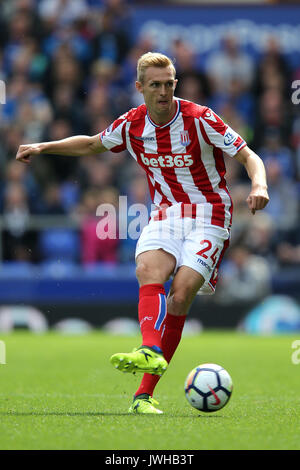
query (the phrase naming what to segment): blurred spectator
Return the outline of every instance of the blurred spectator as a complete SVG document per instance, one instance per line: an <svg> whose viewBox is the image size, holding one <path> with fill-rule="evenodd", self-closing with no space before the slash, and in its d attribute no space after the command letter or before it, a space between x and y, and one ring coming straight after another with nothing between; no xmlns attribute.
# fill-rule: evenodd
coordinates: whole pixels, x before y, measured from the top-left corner
<svg viewBox="0 0 300 470"><path fill-rule="evenodd" d="M207 104L208 99L210 95L210 84L205 74L200 71L199 67L197 67L197 59L191 45L185 44L182 40L178 40L174 41L171 54L175 61L176 75L178 82L176 93L181 98L190 100L203 105Z"/></svg>
<svg viewBox="0 0 300 470"><path fill-rule="evenodd" d="M43 161L43 165L47 165L47 170L44 176L46 179L45 183L50 180L54 180L61 182L68 178L71 175L76 173L79 164L77 159L64 156L60 156L60 158L56 158L52 155L46 156L46 155L42 157ZM64 118L58 118L52 121L43 139L45 141L49 140L53 141L63 139L73 134L72 129L71 122Z"/></svg>
<svg viewBox="0 0 300 470"><path fill-rule="evenodd" d="M47 215L64 215L65 213L64 207L63 207L61 194L60 187L58 184L52 183L47 186L44 192L44 206L43 213Z"/></svg>
<svg viewBox="0 0 300 470"><path fill-rule="evenodd" d="M278 258L279 263L284 267L291 267L300 265L300 228L298 224L295 229L291 231L283 237L278 244L276 253Z"/></svg>
<svg viewBox="0 0 300 470"><path fill-rule="evenodd" d="M23 141L40 141L46 125L50 123L52 118L52 110L50 102L43 92L40 83L30 83L24 75L17 75L12 78L8 85L7 90L6 104L1 107L0 116L2 110L2 121L0 127L6 128L12 125L18 125L22 132Z"/></svg>
<svg viewBox="0 0 300 470"><path fill-rule="evenodd" d="M92 66L89 80L86 87L88 96L86 113L90 116L90 122L92 126L95 118L96 119L100 116L109 114L115 117L117 117L127 111L131 106L130 95L124 85L119 66L107 59L97 59ZM104 97L105 97L105 102L101 105L101 109L98 111L96 107L97 103L94 104L94 96L98 93ZM109 121L113 121L112 117Z"/></svg>
<svg viewBox="0 0 300 470"><path fill-rule="evenodd" d="M32 43L33 38L40 39L42 28L38 22L37 19L32 10L28 11L20 9L15 11L10 19L7 23L8 27L8 37L4 48L3 61L4 69L8 76L11 74L14 61L16 60L16 57L28 48L28 43Z"/></svg>
<svg viewBox="0 0 300 470"><path fill-rule="evenodd" d="M274 270L278 268L276 257L276 243L278 239L277 231L277 220L273 220L266 212L261 213L256 213L248 222L248 226L245 225L244 233L240 240L240 243L247 247L251 253L263 257L270 267Z"/></svg>
<svg viewBox="0 0 300 470"><path fill-rule="evenodd" d="M233 203L234 210L233 215L233 223L231 231L231 244L233 245L239 243L243 240L244 233L248 229L249 225L249 211L248 207L245 202L249 194L250 189L250 185L247 183L235 182L234 185L230 184L230 192Z"/></svg>
<svg viewBox="0 0 300 470"><path fill-rule="evenodd" d="M242 92L248 90L252 84L252 81L254 77L254 65L253 60L251 57L240 50L236 37L232 35L228 35L224 37L222 45L222 50L214 53L208 59L206 66L207 73L214 91L212 92L217 93L228 92L231 85L232 80L237 80L240 84Z"/></svg>
<svg viewBox="0 0 300 470"><path fill-rule="evenodd" d="M50 68L51 72L47 85L50 96L53 96L55 88L60 85L64 85L68 86L72 88L75 96L79 96L82 90L82 70L81 65L76 59L73 55L68 45L63 44L57 48L53 57Z"/></svg>
<svg viewBox="0 0 300 470"><path fill-rule="evenodd" d="M69 179L64 182L59 186L60 192L60 197L61 205L65 213L72 214L79 202L81 192L81 188L76 179Z"/></svg>
<svg viewBox="0 0 300 470"><path fill-rule="evenodd" d="M93 50L94 60L103 59L111 62L114 64L120 64L125 58L129 50L129 38L125 31L120 28L116 25L116 18L114 10L106 9L103 13L99 30L93 40Z"/></svg>
<svg viewBox="0 0 300 470"><path fill-rule="evenodd" d="M35 214L40 213L43 206L42 204L40 188L34 176L33 172L29 171L28 167L24 165L19 165L16 160L12 159L6 165L4 177L2 182L0 178L1 185L0 192L0 213L5 211L8 187L11 187L11 191L8 192L8 194L16 194L21 195L21 189L24 189L24 202L30 213Z"/></svg>
<svg viewBox="0 0 300 470"><path fill-rule="evenodd" d="M1 159L1 164L15 157L15 149L19 147L23 142L23 128L19 125L12 124L10 127L10 132L8 133L5 132L5 129L0 129L0 133L2 144L0 151L3 155Z"/></svg>
<svg viewBox="0 0 300 470"><path fill-rule="evenodd" d="M114 22L115 31L117 30L125 32L130 35L131 31L131 12L129 4L130 4L130 0L104 0L105 8L113 18Z"/></svg>
<svg viewBox="0 0 300 470"><path fill-rule="evenodd" d="M275 130L276 131L269 131L265 136L262 148L258 152L260 156L264 162L267 167L270 160L275 160L280 165L283 176L289 179L294 179L296 172L296 167L291 150L287 146L283 146L281 140L279 133Z"/></svg>
<svg viewBox="0 0 300 470"><path fill-rule="evenodd" d="M268 186L268 190L270 201L265 210L266 213L270 215L276 224L277 231L287 231L293 229L297 223L299 215L299 203L296 185L290 180L285 177L281 166L277 159L273 158L269 158L266 167Z"/></svg>
<svg viewBox="0 0 300 470"><path fill-rule="evenodd" d="M182 78L179 78L178 86L176 91L176 95L183 99L189 100L199 104L204 105L208 104L207 91L205 92L202 85L201 81L196 73L194 74L190 74L182 76Z"/></svg>
<svg viewBox="0 0 300 470"><path fill-rule="evenodd" d="M55 88L53 92L53 111L56 118L61 118L67 121L71 124L74 134L80 135L81 134L85 135L89 133L88 119L86 114L84 111L82 103L76 95L73 87L67 84L58 84Z"/></svg>
<svg viewBox="0 0 300 470"><path fill-rule="evenodd" d="M98 85L89 91L86 102L86 113L89 117L89 121L92 123L94 119L98 118L99 116L106 115L107 111L111 109L111 106L109 102L108 88L104 85Z"/></svg>
<svg viewBox="0 0 300 470"><path fill-rule="evenodd" d="M56 29L48 36L46 38L43 43L43 50L49 57L53 58L57 52L61 48L68 48L72 56L84 64L88 64L92 57L92 48L89 41L84 37L78 29L75 24L68 24Z"/></svg>
<svg viewBox="0 0 300 470"><path fill-rule="evenodd" d="M242 127L246 128L243 136L250 145L252 138L249 139L252 133L251 128L254 124L253 114L254 110L254 102L251 93L251 88L254 76L254 64L252 58L240 50L236 38L229 35L224 38L222 51L212 54L209 58L207 62L206 68L212 91L209 101L209 106L222 116L226 113L236 114L237 118L235 123L228 121L231 126L237 125L236 132Z"/></svg>
<svg viewBox="0 0 300 470"><path fill-rule="evenodd" d="M258 97L265 91L269 89L276 89L287 98L289 95L289 88L291 80L291 71L287 61L281 52L279 43L275 37L271 37L267 40L265 50L257 65L253 85L254 92Z"/></svg>
<svg viewBox="0 0 300 470"><path fill-rule="evenodd" d="M279 89L269 89L263 92L259 100L256 116L254 132L253 147L257 149L262 146L266 133L275 132L279 133L281 140L284 145L289 145L291 133L291 122L290 105L285 100Z"/></svg>
<svg viewBox="0 0 300 470"><path fill-rule="evenodd" d="M291 145L295 153L295 159L296 181L297 179L299 185L300 181L300 112L296 110L295 109L294 121L293 119L291 134L292 132L291 139ZM300 196L300 187L299 189L299 198Z"/></svg>
<svg viewBox="0 0 300 470"><path fill-rule="evenodd" d="M3 215L5 223L5 229L3 232L3 251L5 260L13 261L33 261L35 258L36 233L28 228L28 223L30 211L29 208L27 195L25 187L21 184L16 182L11 182L6 188L4 193L3 210Z"/></svg>
<svg viewBox="0 0 300 470"><path fill-rule="evenodd" d="M118 194L114 187L108 187L100 191L95 189L88 190L83 196L82 203L79 209L81 220L81 232L82 248L81 255L82 263L86 265L102 262L107 263L117 263L119 259L119 245L117 219L118 215ZM105 211L101 217L96 217L97 209L102 204L109 205L111 210L109 212Z"/></svg>
<svg viewBox="0 0 300 470"><path fill-rule="evenodd" d="M2 9L3 11L4 7L3 5L0 5L0 52L4 45L7 39L8 34L7 29L7 25L5 21L4 20L4 15ZM1 60L2 60L1 56L1 52L0 55L0 66L1 64ZM1 72L3 73L1 69L0 74L1 76Z"/></svg>
<svg viewBox="0 0 300 470"><path fill-rule="evenodd" d="M238 132L241 127L245 127L250 125L253 126L254 122L253 116L254 106L253 96L251 94L248 90L244 90L243 84L238 78L233 78L228 84L228 88L214 93L209 102L209 106L219 114L224 115L226 109L226 114L230 113L237 116L236 123L229 124L234 128L234 124L238 126L235 130ZM243 137L246 139L249 131ZM239 123L240 120L243 123ZM246 141L250 143L249 140Z"/></svg>
<svg viewBox="0 0 300 470"><path fill-rule="evenodd" d="M37 142L41 141L45 127L51 122L52 116L52 110L47 99L44 96L38 89L32 90L31 96L28 96L29 99L20 103L17 116L16 117L16 123L22 127L24 131L24 140L27 142Z"/></svg>
<svg viewBox="0 0 300 470"><path fill-rule="evenodd" d="M41 0L39 3L39 13L41 17L47 26L50 31L57 25L61 25L66 26L83 17L87 16L88 12L88 6L86 0Z"/></svg>
<svg viewBox="0 0 300 470"><path fill-rule="evenodd" d="M271 271L267 261L263 257L252 254L247 247L242 245L237 247L232 248L229 253L226 261L222 270L222 274L219 281L219 285L216 291L216 301L224 305L236 302L256 302L261 300L271 292Z"/></svg>
<svg viewBox="0 0 300 470"><path fill-rule="evenodd" d="M95 189L99 190L112 185L114 177L109 161L102 158L92 157L82 162L81 167L85 169L88 181L89 188Z"/></svg>
<svg viewBox="0 0 300 470"><path fill-rule="evenodd" d="M6 103L0 106L0 117L1 115L0 125L2 128L6 128L14 121L18 114L18 108L20 104L24 98L27 94L29 87L28 81L25 77L21 75L17 75L12 77L8 84L6 88Z"/></svg>

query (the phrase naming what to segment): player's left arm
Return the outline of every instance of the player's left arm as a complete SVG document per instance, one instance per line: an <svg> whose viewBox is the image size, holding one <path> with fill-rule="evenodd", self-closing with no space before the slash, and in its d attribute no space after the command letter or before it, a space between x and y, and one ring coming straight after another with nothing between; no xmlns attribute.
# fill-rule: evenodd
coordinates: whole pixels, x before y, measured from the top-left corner
<svg viewBox="0 0 300 470"><path fill-rule="evenodd" d="M249 208L254 215L257 210L261 210L265 208L269 201L269 198L267 188L267 182L265 168L263 162L259 156L254 152L246 145L235 155L235 159L244 165L252 184L250 193L247 199L247 203Z"/></svg>

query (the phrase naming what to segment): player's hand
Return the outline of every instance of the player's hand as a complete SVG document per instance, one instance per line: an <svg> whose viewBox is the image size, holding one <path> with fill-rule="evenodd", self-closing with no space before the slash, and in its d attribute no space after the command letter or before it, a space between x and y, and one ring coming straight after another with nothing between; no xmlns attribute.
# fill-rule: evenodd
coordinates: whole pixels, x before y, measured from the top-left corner
<svg viewBox="0 0 300 470"><path fill-rule="evenodd" d="M251 210L252 214L254 215L257 210L261 210L265 208L269 201L269 198L268 193L266 187L262 187L258 186L258 187L252 189L246 201L250 210Z"/></svg>
<svg viewBox="0 0 300 470"><path fill-rule="evenodd" d="M37 155L41 153L42 152L42 148L41 144L37 143L38 144L34 144L20 145L15 159L24 163L30 163L31 156Z"/></svg>

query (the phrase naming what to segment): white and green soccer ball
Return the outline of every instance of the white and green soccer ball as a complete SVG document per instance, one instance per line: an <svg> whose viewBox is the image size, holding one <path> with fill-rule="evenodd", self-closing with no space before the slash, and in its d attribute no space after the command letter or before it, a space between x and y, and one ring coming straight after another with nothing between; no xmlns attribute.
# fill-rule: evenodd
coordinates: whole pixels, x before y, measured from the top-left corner
<svg viewBox="0 0 300 470"><path fill-rule="evenodd" d="M185 382L185 395L190 405L198 410L205 412L212 412L222 409L227 403L232 393L233 385L231 377L227 371L222 366L211 363L205 363L194 368L188 375Z"/></svg>

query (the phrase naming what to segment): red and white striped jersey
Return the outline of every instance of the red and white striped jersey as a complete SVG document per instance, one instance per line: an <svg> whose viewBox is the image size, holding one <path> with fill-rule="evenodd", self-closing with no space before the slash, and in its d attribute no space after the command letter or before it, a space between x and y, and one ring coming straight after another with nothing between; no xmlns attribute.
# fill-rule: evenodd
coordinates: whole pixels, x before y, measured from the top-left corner
<svg viewBox="0 0 300 470"><path fill-rule="evenodd" d="M157 206L168 206L180 203L195 205L202 204L205 208L205 220L210 224L226 228L230 227L232 212L232 202L226 184L223 151L233 157L247 143L217 115L209 108L181 99L175 98L177 106L175 114L169 122L162 126L157 125L150 117L144 104L129 111L120 117L104 131L100 135L103 146L114 152L119 152L127 149L132 156L145 171L147 176L152 201Z"/></svg>

